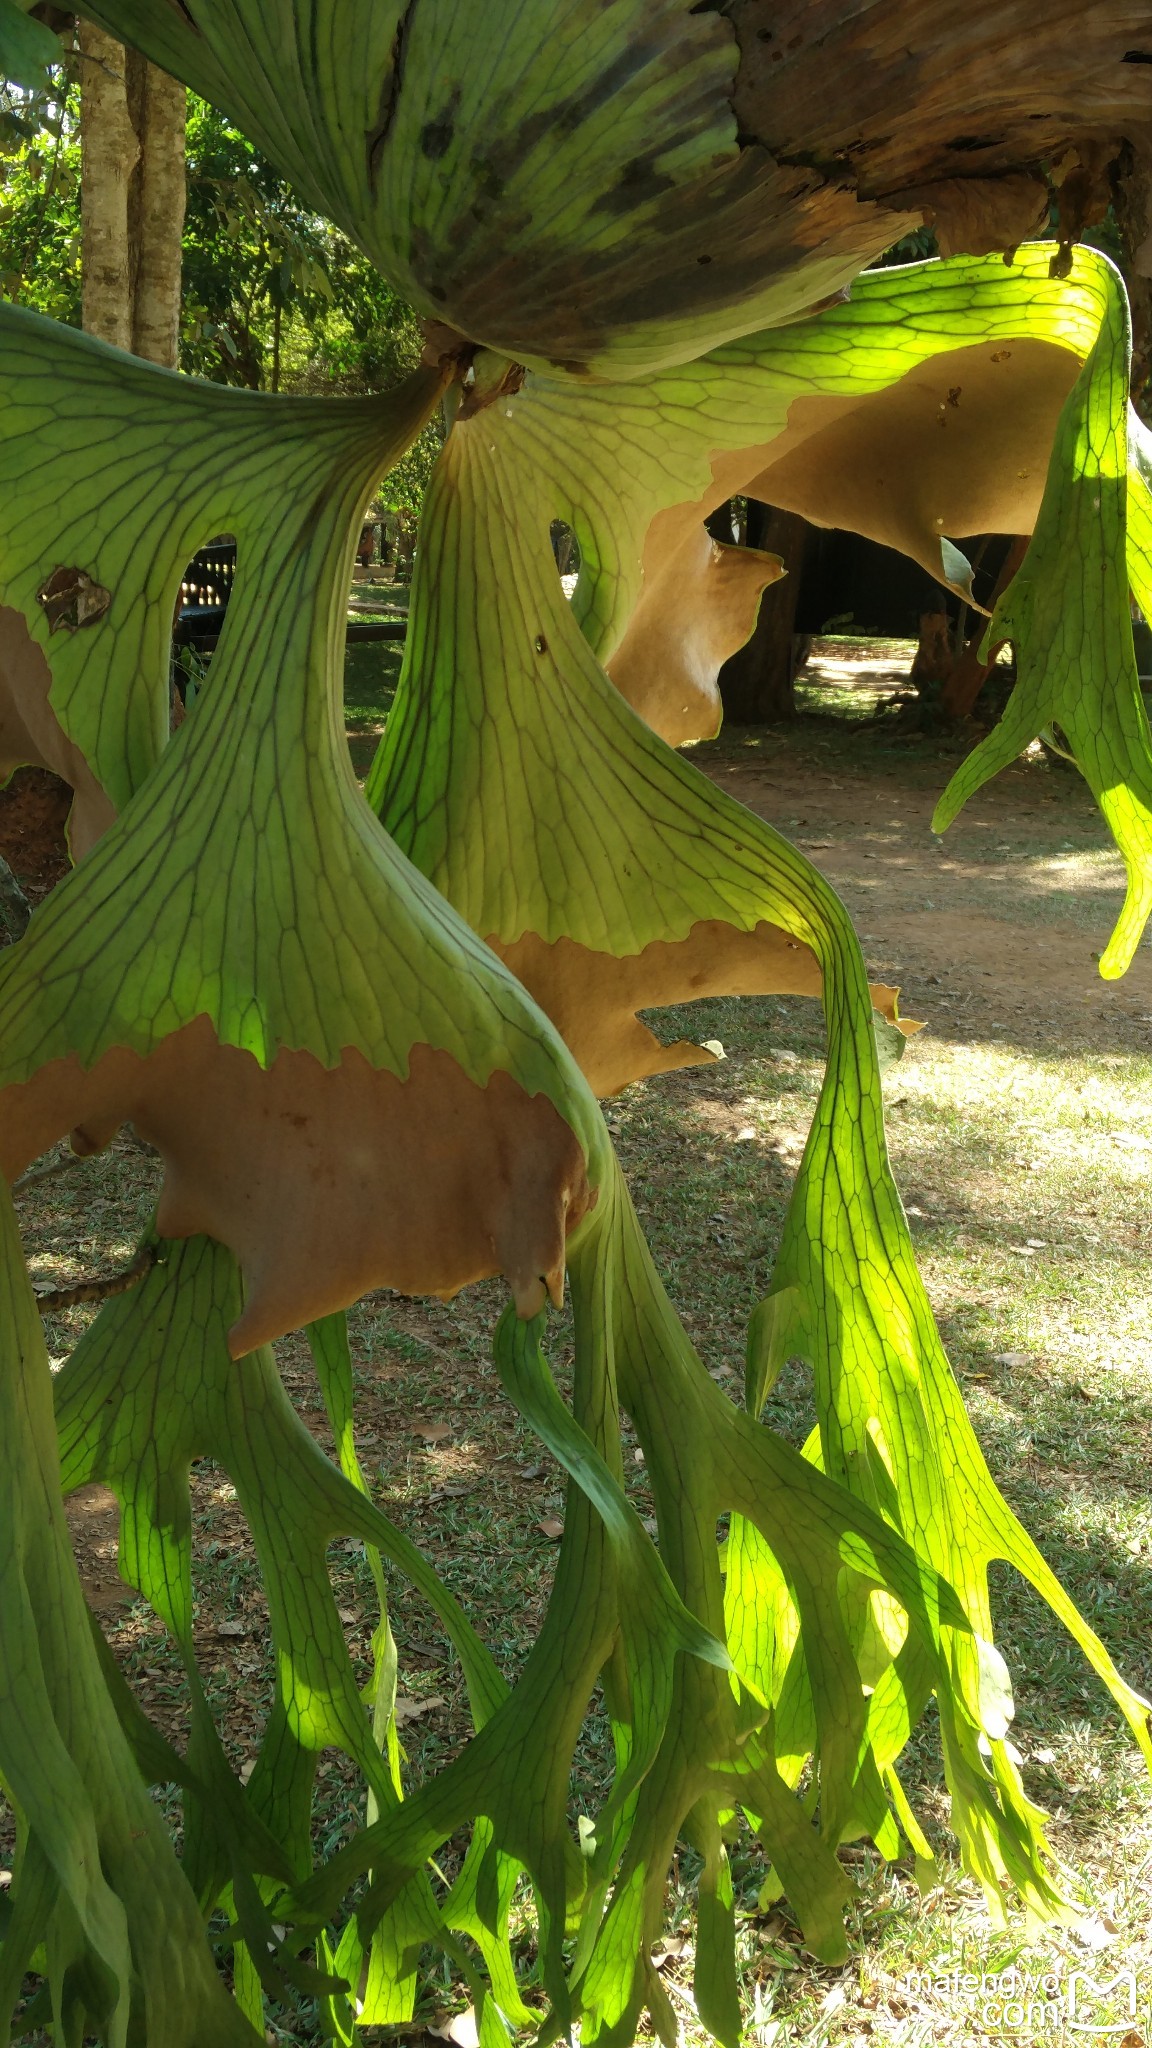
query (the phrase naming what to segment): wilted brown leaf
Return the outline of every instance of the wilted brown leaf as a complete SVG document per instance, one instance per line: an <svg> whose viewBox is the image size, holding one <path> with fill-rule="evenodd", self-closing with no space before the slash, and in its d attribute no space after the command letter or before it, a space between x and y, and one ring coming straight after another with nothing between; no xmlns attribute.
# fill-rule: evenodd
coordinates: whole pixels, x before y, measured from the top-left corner
<svg viewBox="0 0 1152 2048"><path fill-rule="evenodd" d="M406 1293L446 1295L503 1267L519 1307L534 1314L549 1291L558 1302L563 1283L565 1237L590 1203L580 1143L544 1094L531 1097L508 1072L496 1071L481 1089L449 1054L414 1045L407 1080L375 1068L353 1048L331 1069L307 1051L284 1049L263 1069L251 1054L219 1040L207 1016L169 1034L147 1058L115 1046L86 1071L76 1057L47 1061L29 1081L5 1090L0 1168L10 1180L69 1128L78 1152L102 1150L126 1120L159 1149L166 1164L156 1226L164 1237L208 1235L229 1246L245 1273L246 1307L229 1336L234 1357L341 1306L382 1284Z"/></svg>
<svg viewBox="0 0 1152 2048"><path fill-rule="evenodd" d="M395 1702L394 1714L396 1725L400 1727L413 1722L445 1706L447 1702L443 1696L433 1695L419 1699L403 1695L398 1695Z"/></svg>
<svg viewBox="0 0 1152 2048"><path fill-rule="evenodd" d="M54 570L36 592L37 601L43 609L52 632L61 629L73 631L96 624L108 610L112 601L111 592L96 581L83 568L62 566Z"/></svg>
<svg viewBox="0 0 1152 2048"><path fill-rule="evenodd" d="M637 954L618 958L564 938L548 943L530 932L507 946L489 937L489 941L555 1024L598 1096L612 1095L632 1081L686 1066L712 1064L719 1056L713 1047L684 1039L663 1044L636 1012L693 1001L708 995L821 994L820 968L811 949L765 920L746 932L717 919L699 921L681 942L654 941ZM896 990L882 985L872 986L873 1005L894 1023Z"/></svg>
<svg viewBox="0 0 1152 2048"><path fill-rule="evenodd" d="M779 557L761 550L720 544L700 524L677 553L675 579L656 583L642 593L626 637L607 667L614 684L648 723L673 745L712 735L720 726L721 708L715 681L720 668L752 635L763 590L785 573Z"/></svg>
<svg viewBox="0 0 1152 2048"><path fill-rule="evenodd" d="M1020 337L1008 349L976 344L948 351L913 368L893 385L859 397L805 395L792 402L785 429L769 442L715 457L711 487L698 501L660 509L645 536L643 594L607 667L618 689L657 732L677 744L714 735L721 716L715 669L709 678L697 663L694 690L666 700L644 684L662 640L662 617L675 611L684 589L695 586L699 605L715 607L721 635L733 607L719 580L702 578L698 565L704 518L738 492L825 526L849 529L905 553L943 583L942 536L982 533L1030 534L1040 505L1057 418L1080 367L1076 355L1049 342ZM709 646L708 628L698 620L694 645Z"/></svg>
<svg viewBox="0 0 1152 2048"><path fill-rule="evenodd" d="M432 1423L416 1420L410 1426L413 1434L420 1436L428 1443L434 1444L446 1441L454 1435L454 1427L449 1423Z"/></svg>

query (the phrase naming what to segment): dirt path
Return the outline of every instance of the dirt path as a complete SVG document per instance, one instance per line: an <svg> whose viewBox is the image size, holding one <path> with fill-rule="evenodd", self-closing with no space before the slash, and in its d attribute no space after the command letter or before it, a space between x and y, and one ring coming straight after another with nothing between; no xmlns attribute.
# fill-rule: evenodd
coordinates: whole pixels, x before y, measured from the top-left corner
<svg viewBox="0 0 1152 2048"><path fill-rule="evenodd" d="M929 829L934 804L965 749L916 736L900 739L843 718L809 717L767 732L731 731L693 756L712 778L808 852L843 898L860 934L873 978L901 982L903 1014L922 1019L938 1037L1128 1053L1152 1047L1152 951L1145 940L1128 975L1117 984L1101 981L1097 963L1123 899L1123 867L1089 791L1077 772L1046 755L1021 759L979 793L941 839Z"/></svg>

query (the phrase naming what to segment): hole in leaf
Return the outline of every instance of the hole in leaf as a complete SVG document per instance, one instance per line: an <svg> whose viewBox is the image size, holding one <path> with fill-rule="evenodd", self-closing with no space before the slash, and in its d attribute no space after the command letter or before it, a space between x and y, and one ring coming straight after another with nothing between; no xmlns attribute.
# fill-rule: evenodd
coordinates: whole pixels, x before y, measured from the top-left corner
<svg viewBox="0 0 1152 2048"><path fill-rule="evenodd" d="M580 572L581 558L579 543L573 528L561 519L553 519L550 528L550 537L553 554L559 576L566 595L571 596Z"/></svg>
<svg viewBox="0 0 1152 2048"><path fill-rule="evenodd" d="M207 668L215 652L234 587L237 565L237 548L234 536L225 533L209 539L197 551L183 572L174 605L173 641L173 679L180 698L189 708L207 673Z"/></svg>
<svg viewBox="0 0 1152 2048"><path fill-rule="evenodd" d="M44 610L51 630L65 629L71 631L94 625L105 615L111 603L111 593L83 569L75 566L59 566L36 591L37 600Z"/></svg>

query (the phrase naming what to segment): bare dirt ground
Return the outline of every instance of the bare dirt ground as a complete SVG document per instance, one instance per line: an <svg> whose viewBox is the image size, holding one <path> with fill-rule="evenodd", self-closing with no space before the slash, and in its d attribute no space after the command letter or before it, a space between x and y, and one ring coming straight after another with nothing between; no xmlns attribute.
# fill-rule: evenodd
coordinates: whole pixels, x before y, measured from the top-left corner
<svg viewBox="0 0 1152 2048"><path fill-rule="evenodd" d="M946 781L974 741L971 729L953 738L926 737L885 722L865 724L870 706L902 679L899 667L866 669L819 644L800 685L801 717L796 724L758 732L732 728L693 756L725 788L800 845L831 880L853 916L871 968L904 975L903 1013L928 1020L935 1035L965 1040L986 1036L1023 1044L1125 1051L1152 1049L1152 950L1145 943L1123 982L1102 982L1097 961L1123 897L1123 869L1087 787L1073 767L1038 747L978 793L942 838L930 832L932 811Z"/></svg>
<svg viewBox="0 0 1152 2048"><path fill-rule="evenodd" d="M18 770L6 787L0 790L0 854L8 863L33 908L68 870L69 864L65 835L65 825L71 799L69 790L57 777L42 769L26 768Z"/></svg>

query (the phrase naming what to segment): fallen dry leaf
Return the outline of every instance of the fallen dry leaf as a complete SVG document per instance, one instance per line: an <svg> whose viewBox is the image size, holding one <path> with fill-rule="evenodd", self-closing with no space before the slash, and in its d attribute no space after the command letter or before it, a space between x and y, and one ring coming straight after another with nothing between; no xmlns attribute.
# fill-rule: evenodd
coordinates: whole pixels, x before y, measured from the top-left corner
<svg viewBox="0 0 1152 2048"><path fill-rule="evenodd" d="M538 1529L550 1540L558 1541L562 1537L564 1530L564 1525L562 1521L554 1517L547 1517L537 1522Z"/></svg>
<svg viewBox="0 0 1152 2048"><path fill-rule="evenodd" d="M221 1637L239 1638L245 1637L251 1633L251 1628L248 1623L237 1620L226 1620L219 1623L217 1627L217 1635Z"/></svg>
<svg viewBox="0 0 1152 2048"><path fill-rule="evenodd" d="M434 1695L419 1699L408 1696L398 1695L395 1702L394 1715L397 1727L406 1725L446 1705L446 1700L443 1696Z"/></svg>
<svg viewBox="0 0 1152 2048"><path fill-rule="evenodd" d="M443 1442L451 1438L455 1433L452 1425L445 1423L426 1423L422 1421L414 1421L411 1425L412 1433L421 1437L427 1442L433 1444Z"/></svg>

